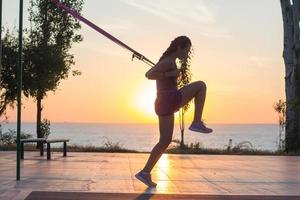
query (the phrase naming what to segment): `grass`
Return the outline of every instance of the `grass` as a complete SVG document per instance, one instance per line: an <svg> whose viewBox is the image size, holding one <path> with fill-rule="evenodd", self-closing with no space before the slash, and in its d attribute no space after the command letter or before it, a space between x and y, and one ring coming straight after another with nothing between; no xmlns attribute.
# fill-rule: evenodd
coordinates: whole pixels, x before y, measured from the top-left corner
<svg viewBox="0 0 300 200"><path fill-rule="evenodd" d="M86 146L72 145L68 145L67 147L67 151L70 152L112 152L117 153L115 152L122 153L138 153L138 151L134 150L126 149L122 147L115 144L113 145L107 145L99 147L91 146L92 145ZM9 145L0 145L0 151L11 151L16 150L16 144L13 144ZM24 146L24 150L27 151L39 151L39 149L36 149L36 145L34 144L25 144ZM51 147L51 151L61 151L63 150L62 147Z"/></svg>
<svg viewBox="0 0 300 200"><path fill-rule="evenodd" d="M288 153L281 151L268 151L264 150L236 149L230 150L222 149L204 148L200 145L196 143L196 144L191 143L190 145L186 145L182 150L179 145L172 145L164 152L170 154L199 154L222 155L265 155L288 156L299 156L300 152L294 153ZM143 152L124 148L118 143L107 143L103 146L99 147L91 146L70 145L66 148L68 152L101 152L122 153L150 153L148 152ZM0 144L0 151L16 151L16 144L8 145L2 146ZM24 144L25 151L39 151L34 144ZM51 147L51 151L57 152L58 151L62 151L62 147Z"/></svg>
<svg viewBox="0 0 300 200"><path fill-rule="evenodd" d="M229 150L223 149L205 148L201 147L197 148L191 148L189 147L181 148L178 146L175 147L167 148L166 153L175 154L202 154L221 155L291 155L293 154L288 154L285 152L275 151L259 150L241 149ZM300 154L296 154L299 155L300 155Z"/></svg>

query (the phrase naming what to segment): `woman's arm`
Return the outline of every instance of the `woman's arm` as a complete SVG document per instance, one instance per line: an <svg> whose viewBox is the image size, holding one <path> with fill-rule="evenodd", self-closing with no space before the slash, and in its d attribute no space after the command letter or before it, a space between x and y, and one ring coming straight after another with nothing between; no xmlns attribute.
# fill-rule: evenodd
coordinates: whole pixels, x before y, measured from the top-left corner
<svg viewBox="0 0 300 200"><path fill-rule="evenodd" d="M161 79L165 78L165 72L159 71L155 69L153 68L155 67L152 68L148 71L146 72L145 76L149 79L154 80Z"/></svg>
<svg viewBox="0 0 300 200"><path fill-rule="evenodd" d="M153 67L149 70L147 71L145 75L147 78L152 80L163 79L170 76L174 76L174 64L172 60L168 59L164 59L159 62ZM172 71L168 71L171 69L173 69Z"/></svg>

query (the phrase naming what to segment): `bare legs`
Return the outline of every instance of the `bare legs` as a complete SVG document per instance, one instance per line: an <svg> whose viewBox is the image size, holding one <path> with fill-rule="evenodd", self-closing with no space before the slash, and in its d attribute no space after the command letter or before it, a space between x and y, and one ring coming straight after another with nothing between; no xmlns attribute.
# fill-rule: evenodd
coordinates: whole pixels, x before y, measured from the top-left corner
<svg viewBox="0 0 300 200"><path fill-rule="evenodd" d="M151 154L143 170L142 171L151 173L150 172L153 168L165 150L171 142L172 140L173 131L174 127L174 113L173 115L167 116L159 116L159 123L160 137L159 141L154 147L152 150Z"/></svg>
<svg viewBox="0 0 300 200"><path fill-rule="evenodd" d="M151 154L143 170L141 171L145 172L150 173L153 168L165 150L171 142L172 140L173 131L174 127L174 113L173 115L167 116L159 116L159 125L160 137L159 141L154 147L152 150ZM206 94L206 86L204 82L202 81L198 81L190 84L180 89L180 90L182 94L182 103L181 107L188 103L191 99L195 97L195 103L194 122L200 122L202 117L202 113L204 105Z"/></svg>
<svg viewBox="0 0 300 200"><path fill-rule="evenodd" d="M194 118L194 122L200 122L202 118L203 109L205 101L206 95L206 84L202 81L198 81L190 84L181 88L180 90L182 94L182 103L181 107L188 103L192 98L195 98L194 104L195 102Z"/></svg>

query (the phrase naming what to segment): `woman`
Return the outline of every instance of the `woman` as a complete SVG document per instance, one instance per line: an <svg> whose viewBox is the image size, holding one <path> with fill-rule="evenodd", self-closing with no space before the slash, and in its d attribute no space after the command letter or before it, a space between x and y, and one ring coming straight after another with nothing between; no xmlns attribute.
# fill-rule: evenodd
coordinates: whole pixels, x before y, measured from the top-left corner
<svg viewBox="0 0 300 200"><path fill-rule="evenodd" d="M176 59L180 59L182 66L187 66L187 64L192 43L189 38L185 36L179 36L173 40L167 50L163 54L156 65L146 73L146 77L152 80L156 80L157 92L157 96L155 102L155 111L158 116L159 120L160 139L153 149L149 158L144 168L134 176L149 187L155 187L156 183L152 182L150 173L153 168L165 150L171 142L174 128L174 112L178 111L182 107L188 103L191 99L195 98L195 106L194 119L189 129L193 131L204 133L211 133L212 129L206 127L202 121L202 113L206 95L206 84L202 81L194 82L178 90L177 85L178 77L186 76L187 70L183 68L178 69L176 63Z"/></svg>

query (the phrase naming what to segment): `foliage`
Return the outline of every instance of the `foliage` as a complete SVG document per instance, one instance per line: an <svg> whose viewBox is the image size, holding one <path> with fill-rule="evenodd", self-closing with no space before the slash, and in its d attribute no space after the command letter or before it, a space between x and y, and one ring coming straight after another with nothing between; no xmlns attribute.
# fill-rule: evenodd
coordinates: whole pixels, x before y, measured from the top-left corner
<svg viewBox="0 0 300 200"><path fill-rule="evenodd" d="M41 124L41 131L42 137L47 139L51 132L50 131L50 121L47 119L43 119L42 123Z"/></svg>
<svg viewBox="0 0 300 200"><path fill-rule="evenodd" d="M30 0L29 16L30 24L30 28L25 30L23 42L23 81L22 86L23 92L26 97L34 97L37 101L41 101L46 95L48 91L56 91L62 79L66 79L71 71L71 65L75 64L73 55L69 52L73 44L82 41L82 36L76 33L81 27L78 21L48 0ZM13 107L17 97L17 72L18 38L14 32L7 30L2 42L2 66L0 84L0 117L4 114L8 105ZM80 13L82 9L83 0L63 0L62 2L69 7ZM82 74L77 70L73 70L71 75L76 76ZM41 112L43 108L39 108L37 112ZM39 125L40 119L37 119Z"/></svg>
<svg viewBox="0 0 300 200"><path fill-rule="evenodd" d="M286 117L286 102L280 100L274 104L273 107L278 114L279 116L279 129L278 146L278 150L281 151L285 150L285 135Z"/></svg>
<svg viewBox="0 0 300 200"><path fill-rule="evenodd" d="M76 33L81 27L79 21L48 0L30 0L29 17L31 24L25 44L24 53L24 74L23 78L25 83L23 90L26 97L32 97L36 100L37 106L37 138L44 137L41 129L42 109L43 111L42 101L46 96L49 91L56 91L61 81L67 78L71 71L71 66L75 64L74 55L69 52L73 44L82 41L82 36ZM83 0L63 0L62 3L79 13L81 12L83 4ZM76 76L82 74L78 70L72 71L72 75Z"/></svg>
<svg viewBox="0 0 300 200"><path fill-rule="evenodd" d="M251 150L253 149L253 145L248 141L244 141L242 142L241 142L236 145L232 148L232 151L236 151L247 150Z"/></svg>
<svg viewBox="0 0 300 200"><path fill-rule="evenodd" d="M106 138L106 142L104 144L104 149L112 151L118 151L122 149L124 149L122 144L118 143L120 142L115 142L115 143L110 141L110 140L107 139L109 138L104 137L105 140Z"/></svg>
<svg viewBox="0 0 300 200"><path fill-rule="evenodd" d="M70 71L71 65L75 64L73 55L69 53L73 43L77 43L82 41L82 36L74 32L82 27L77 20L59 8L48 0L31 0L30 3L29 13L30 13L29 19L31 23L31 27L29 31L24 54L24 81L28 83L25 87L24 94L27 96L37 97L43 99L48 91L55 91L60 83L61 80L67 78ZM83 0L64 0L64 4L79 12L82 10ZM80 75L79 71L73 71L72 75Z"/></svg>
<svg viewBox="0 0 300 200"><path fill-rule="evenodd" d="M174 154L207 154L228 155L288 155L284 152L282 151L278 151L272 152L274 151L259 150L253 149L252 146L247 143L243 142L240 143L233 148L232 149L224 148L226 149L209 148L205 148L202 143L198 142L192 143L189 144L184 146L184 148L180 148L180 141L178 140L172 140L173 143L169 147L165 152L167 153ZM297 155L299 154L294 154Z"/></svg>
<svg viewBox="0 0 300 200"><path fill-rule="evenodd" d="M178 62L180 62L181 69L180 67L180 77L178 83L178 88L181 88L189 84L191 80L192 75L190 67L191 63L191 59L193 55L193 49L192 47L188 54L186 58L182 59ZM190 103L188 103L182 108L185 113L189 108L190 106Z"/></svg>
<svg viewBox="0 0 300 200"><path fill-rule="evenodd" d="M192 75L190 67L191 63L191 59L193 55L193 49L192 46L189 52L188 51L187 57L182 59L178 62L180 62L181 69L180 67L180 76L177 85L178 88L181 88L189 84L191 80ZM190 107L190 103L192 102L187 102L189 103L185 104L179 112L180 127L181 133L181 139L180 146L183 150L185 148L184 141L184 128L185 120L184 122L185 116L185 112L187 112Z"/></svg>
<svg viewBox="0 0 300 200"><path fill-rule="evenodd" d="M2 133L2 129L0 127L0 145L2 146L6 145L10 145L14 144L17 138L17 132L15 130L11 130L11 128L8 132ZM21 132L20 139L25 139L32 138L32 135L27 133Z"/></svg>
<svg viewBox="0 0 300 200"><path fill-rule="evenodd" d="M6 32L3 39L2 40L2 70L0 71L1 75L0 76L1 77L0 82L0 115L1 117L5 115L5 111L8 105L12 107L13 107L15 102L17 98L17 63L18 45L18 41L16 36L15 35L14 31L12 31L6 30Z"/></svg>
<svg viewBox="0 0 300 200"><path fill-rule="evenodd" d="M181 146L181 141L177 140L179 139L175 139L173 140L172 141L172 142L170 146L169 146L167 151L172 149L175 150L173 149L178 149L178 148L184 151L188 150L192 152L193 151L198 151L198 150L203 148L203 144L199 143L201 142L191 143L186 145L186 144L183 146Z"/></svg>

